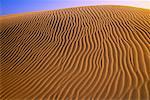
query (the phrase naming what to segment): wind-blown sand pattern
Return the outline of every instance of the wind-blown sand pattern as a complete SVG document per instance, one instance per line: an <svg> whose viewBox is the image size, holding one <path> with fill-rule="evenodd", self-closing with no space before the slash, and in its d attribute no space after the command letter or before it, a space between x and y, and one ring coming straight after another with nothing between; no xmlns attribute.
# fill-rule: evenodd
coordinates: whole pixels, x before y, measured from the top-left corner
<svg viewBox="0 0 150 100"><path fill-rule="evenodd" d="M37 100L41 99L44 100L89 100L93 99L98 100L139 100L137 99L146 100L150 100L150 10L124 6L91 6L87 7L80 7L48 11L21 14L5 16L0 16L1 42L1 49L0 94L1 100L32 100L30 99Z"/></svg>

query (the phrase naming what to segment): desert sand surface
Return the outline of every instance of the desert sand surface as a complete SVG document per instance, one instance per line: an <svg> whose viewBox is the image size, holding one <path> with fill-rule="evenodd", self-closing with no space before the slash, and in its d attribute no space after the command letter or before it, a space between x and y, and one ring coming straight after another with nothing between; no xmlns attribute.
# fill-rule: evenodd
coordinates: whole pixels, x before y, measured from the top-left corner
<svg viewBox="0 0 150 100"><path fill-rule="evenodd" d="M0 17L1 41L0 90L0 99L3 100L150 100L150 10L146 9L124 6L112 6L91 6L70 8L48 11L34 12L21 14L2 16Z"/></svg>

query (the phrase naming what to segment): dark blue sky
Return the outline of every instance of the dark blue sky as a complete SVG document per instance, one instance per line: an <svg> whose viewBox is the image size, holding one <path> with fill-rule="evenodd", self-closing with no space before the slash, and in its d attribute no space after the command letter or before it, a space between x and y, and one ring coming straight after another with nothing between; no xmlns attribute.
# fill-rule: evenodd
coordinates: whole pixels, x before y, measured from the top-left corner
<svg viewBox="0 0 150 100"><path fill-rule="evenodd" d="M112 5L118 4L116 5L128 5L140 7L146 7L144 8L149 7L150 9L150 0L0 0L0 15L14 14L19 13L29 12L45 10L51 10L55 9L66 8L78 6L96 5L101 5L105 4Z"/></svg>

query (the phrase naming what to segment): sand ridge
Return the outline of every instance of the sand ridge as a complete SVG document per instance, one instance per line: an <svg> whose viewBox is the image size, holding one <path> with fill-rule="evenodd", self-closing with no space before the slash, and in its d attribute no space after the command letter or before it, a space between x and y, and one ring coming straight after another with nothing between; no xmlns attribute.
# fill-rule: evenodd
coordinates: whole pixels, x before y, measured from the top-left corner
<svg viewBox="0 0 150 100"><path fill-rule="evenodd" d="M103 100L138 100L136 99L146 100L150 100L150 26L150 10L131 7L119 6L92 6L88 7L81 7L39 12L5 16L0 17L1 41L1 51L0 94L0 98L3 100L20 100L25 99L29 100L33 99L52 100L75 100L73 99L82 100L88 99Z"/></svg>

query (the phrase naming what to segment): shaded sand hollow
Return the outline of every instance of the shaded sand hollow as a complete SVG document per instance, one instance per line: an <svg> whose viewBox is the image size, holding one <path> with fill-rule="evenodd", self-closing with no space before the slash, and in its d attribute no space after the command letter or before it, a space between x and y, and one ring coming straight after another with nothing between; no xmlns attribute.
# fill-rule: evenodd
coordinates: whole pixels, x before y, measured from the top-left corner
<svg viewBox="0 0 150 100"><path fill-rule="evenodd" d="M21 14L4 16L0 16L1 42L1 46L0 85L0 99L3 100L55 100L129 100L127 99L136 100L150 100L150 10L124 6L91 6L87 7L81 7L64 9L49 11L45 11Z"/></svg>

